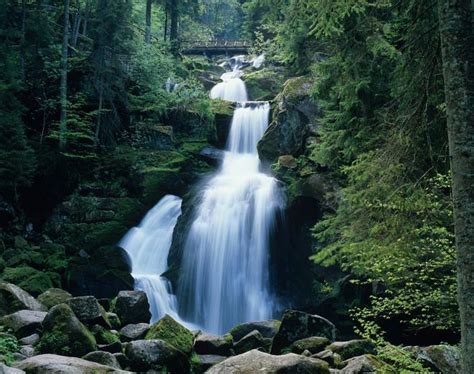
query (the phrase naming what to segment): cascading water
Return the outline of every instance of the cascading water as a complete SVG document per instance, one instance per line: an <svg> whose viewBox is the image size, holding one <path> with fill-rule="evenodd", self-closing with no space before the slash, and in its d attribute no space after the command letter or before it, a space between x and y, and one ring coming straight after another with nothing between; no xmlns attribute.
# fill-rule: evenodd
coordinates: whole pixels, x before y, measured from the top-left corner
<svg viewBox="0 0 474 374"><path fill-rule="evenodd" d="M156 206L149 211L138 226L130 229L118 245L126 250L131 259L132 275L135 281L135 288L146 292L150 305L152 316L152 323L166 314L170 315L179 320L177 313L177 298L172 294L170 282L165 278L161 276L168 268L167 260L171 244L173 231L178 218L181 214L181 199L171 195L165 195Z"/></svg>
<svg viewBox="0 0 474 374"><path fill-rule="evenodd" d="M246 102L248 99L245 83L240 79L244 73L239 69L242 65L243 61L243 56L235 56L230 61L230 65L233 71L222 74L221 79L223 82L219 83L212 88L209 96L213 99L221 99L229 101L242 102Z"/></svg>
<svg viewBox="0 0 474 374"><path fill-rule="evenodd" d="M271 319L275 307L269 284L269 241L277 211L283 207L284 200L279 190L275 179L259 171L260 164L256 147L268 125L270 105L265 102L245 102L247 95L244 82L239 78L242 74L237 64L232 73L234 77L215 86L211 92L211 96L233 101L240 101L233 117L227 148L221 169L209 182L203 191L201 203L197 210L185 244L178 292L181 310L185 318L200 326L207 331L215 333L222 333L237 324L245 321Z"/></svg>

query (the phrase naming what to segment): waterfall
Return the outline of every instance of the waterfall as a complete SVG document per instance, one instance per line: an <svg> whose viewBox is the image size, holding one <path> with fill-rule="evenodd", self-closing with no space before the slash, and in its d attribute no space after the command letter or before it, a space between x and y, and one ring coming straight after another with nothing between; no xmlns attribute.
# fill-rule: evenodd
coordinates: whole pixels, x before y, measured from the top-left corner
<svg viewBox="0 0 474 374"><path fill-rule="evenodd" d="M269 242L277 212L285 203L274 178L259 171L260 163L257 152L257 144L268 125L270 106L268 102L246 102L247 94L244 83L240 78L242 74L238 61L229 75L211 91L211 96L239 102L233 116L227 147L221 168L210 180L202 192L201 203L197 208L184 247L178 293L182 315L205 330L214 333L222 333L239 323L271 318L275 307L269 282Z"/></svg>
<svg viewBox="0 0 474 374"><path fill-rule="evenodd" d="M219 83L212 88L210 94L210 98L215 99L221 99L229 101L244 102L248 100L247 92L246 90L245 83L240 79L243 73L240 69L241 65L242 67L243 60L242 56L238 56L231 59L230 64L232 68L232 72L227 72L221 75L221 79L223 82Z"/></svg>
<svg viewBox="0 0 474 374"><path fill-rule="evenodd" d="M153 322L161 318L166 313L179 320L177 313L177 298L172 294L170 282L165 278L161 276L168 268L167 259L171 244L173 231L178 218L181 214L181 199L171 195L166 195L148 212L139 225L130 229L118 245L126 250L131 259L132 275L135 281L135 289L143 290L147 295Z"/></svg>

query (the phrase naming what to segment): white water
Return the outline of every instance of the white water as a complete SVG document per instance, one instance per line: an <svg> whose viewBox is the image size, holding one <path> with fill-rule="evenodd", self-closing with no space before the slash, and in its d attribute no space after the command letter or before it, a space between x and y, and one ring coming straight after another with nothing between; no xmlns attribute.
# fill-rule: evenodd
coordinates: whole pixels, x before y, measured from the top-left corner
<svg viewBox="0 0 474 374"><path fill-rule="evenodd" d="M219 83L212 88L210 92L210 98L215 99L221 99L229 101L240 102L244 102L248 100L248 97L245 85L245 83L240 79L243 74L239 69L241 65L242 61L241 56L237 56L232 59L230 64L233 71L222 74L221 79L223 82Z"/></svg>
<svg viewBox="0 0 474 374"><path fill-rule="evenodd" d="M268 125L270 105L266 103L257 103L240 103L234 113L227 149L221 169L209 182L202 193L202 199L189 232L184 249L178 294L180 302L180 308L185 318L200 326L205 330L214 333L222 333L239 323L271 318L275 307L269 283L269 241L277 211L283 207L284 202L275 179L259 171L260 164L256 147ZM232 97L232 101L239 101L248 94L243 95L240 86L234 80L241 82L245 91L245 84L238 78L233 78L217 85L210 93L225 93L224 97ZM234 76L241 74L237 66L233 72Z"/></svg>
<svg viewBox="0 0 474 374"><path fill-rule="evenodd" d="M165 195L156 206L149 211L138 226L131 228L118 245L126 250L131 259L132 275L135 281L135 289L143 290L147 294L152 315L152 323L167 314L179 320L177 313L177 298L172 294L170 282L165 278L161 276L168 268L167 260L171 244L173 231L178 218L181 214L181 199L171 195Z"/></svg>

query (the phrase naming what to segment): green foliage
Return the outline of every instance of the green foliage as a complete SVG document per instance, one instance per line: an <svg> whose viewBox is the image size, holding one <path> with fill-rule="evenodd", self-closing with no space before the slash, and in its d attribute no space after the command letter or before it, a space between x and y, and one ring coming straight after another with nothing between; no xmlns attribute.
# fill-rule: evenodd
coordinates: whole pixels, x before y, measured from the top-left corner
<svg viewBox="0 0 474 374"><path fill-rule="evenodd" d="M152 325L150 329L146 335L146 339L160 339L170 344L179 350L187 354L190 354L192 350L194 337L191 331L184 327L167 315L165 315L161 320Z"/></svg>
<svg viewBox="0 0 474 374"><path fill-rule="evenodd" d="M3 363L9 365L13 364L15 360L13 354L14 353L19 351L20 346L17 340L14 336L4 332L0 332L0 363Z"/></svg>

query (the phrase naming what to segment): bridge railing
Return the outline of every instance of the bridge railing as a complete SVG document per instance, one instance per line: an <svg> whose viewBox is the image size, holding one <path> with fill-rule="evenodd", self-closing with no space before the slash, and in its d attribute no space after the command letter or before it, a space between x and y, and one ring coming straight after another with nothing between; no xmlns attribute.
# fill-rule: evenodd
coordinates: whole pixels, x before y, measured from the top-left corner
<svg viewBox="0 0 474 374"><path fill-rule="evenodd" d="M183 40L180 44L183 49L197 49L230 48L244 48L246 49L250 47L250 43L246 41L242 40L194 40L196 41L190 40Z"/></svg>

